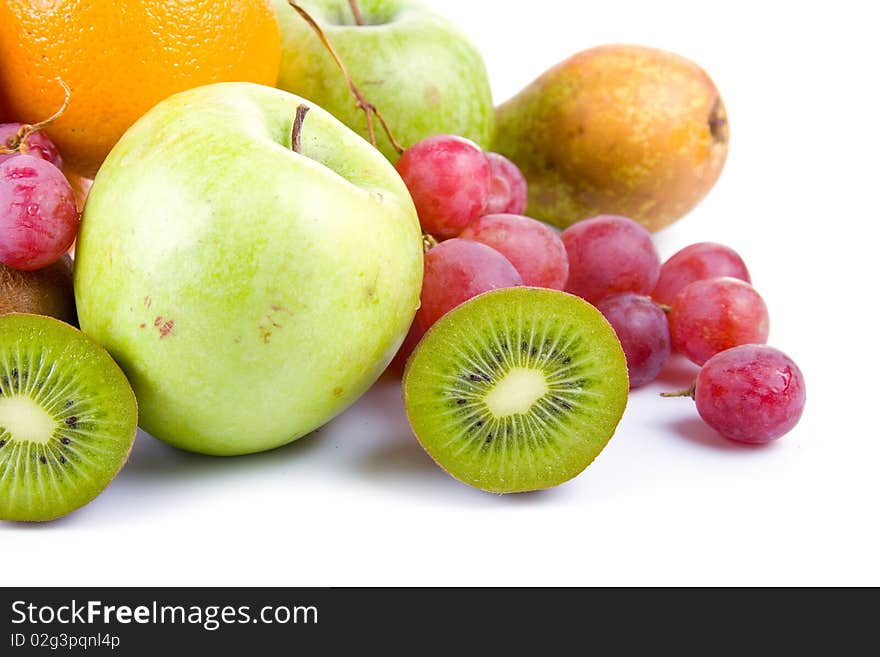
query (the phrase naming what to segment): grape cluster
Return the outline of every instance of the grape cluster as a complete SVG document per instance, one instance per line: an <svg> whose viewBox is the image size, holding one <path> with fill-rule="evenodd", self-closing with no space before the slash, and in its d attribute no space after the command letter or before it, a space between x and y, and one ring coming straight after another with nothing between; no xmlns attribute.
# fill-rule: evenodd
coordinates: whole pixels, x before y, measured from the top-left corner
<svg viewBox="0 0 880 657"><path fill-rule="evenodd" d="M523 285L564 290L596 305L617 333L627 359L631 389L654 382L673 351L681 353L702 368L693 389L682 393L695 399L700 416L726 438L745 443L765 443L787 433L799 420L804 404L803 374L785 354L765 345L769 331L769 314L764 300L753 287L744 261L733 249L709 241L686 247L662 263L649 233L641 224L622 216L605 215L582 220L561 232L524 215L528 191L525 177L513 162L496 153L487 153L468 140L450 134L427 138L404 151L396 166L412 197L424 231L440 242L426 253L421 305L406 339L392 366L399 372L425 332L451 309L477 295L498 288Z"/></svg>
<svg viewBox="0 0 880 657"><path fill-rule="evenodd" d="M485 152L471 141L453 135L437 135L422 140L405 151L395 166L410 191L424 232L441 242L426 253L421 304L410 332L391 366L399 373L421 337L439 318L468 299L490 290L521 285L564 289L569 276L569 261L563 242L555 230L540 222L523 215L527 202L527 185L525 177L514 163L499 154Z"/></svg>
<svg viewBox="0 0 880 657"><path fill-rule="evenodd" d="M78 229L79 217L73 190L61 170L62 162L56 147L44 134L38 131L31 132L26 125L18 123L0 124L0 263L12 269L23 271L32 271L48 267L60 259L72 245Z"/></svg>

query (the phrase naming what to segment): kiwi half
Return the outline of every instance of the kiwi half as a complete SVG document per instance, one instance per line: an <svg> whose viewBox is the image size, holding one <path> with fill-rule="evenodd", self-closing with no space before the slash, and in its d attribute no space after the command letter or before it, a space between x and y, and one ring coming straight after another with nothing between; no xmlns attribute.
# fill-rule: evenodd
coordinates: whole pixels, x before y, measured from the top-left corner
<svg viewBox="0 0 880 657"><path fill-rule="evenodd" d="M137 427L137 407L134 394L125 376L106 351L84 334L65 323L47 317L28 314L10 314L0 317L0 520L38 521L57 518L90 502L109 484L127 459L133 444Z"/></svg>
<svg viewBox="0 0 880 657"><path fill-rule="evenodd" d="M452 476L472 486L494 493L522 492L553 487L575 477L591 463L611 438L626 406L629 388L625 356L613 329L594 307L578 297L554 290L519 287L486 292L451 311L429 330L408 362L404 378L404 399L409 420L419 441L433 459Z"/></svg>

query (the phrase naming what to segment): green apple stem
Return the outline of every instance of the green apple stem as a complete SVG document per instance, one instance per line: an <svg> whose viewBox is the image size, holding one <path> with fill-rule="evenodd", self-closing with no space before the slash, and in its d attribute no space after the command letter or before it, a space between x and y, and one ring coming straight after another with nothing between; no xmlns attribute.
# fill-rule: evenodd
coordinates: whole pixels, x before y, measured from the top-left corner
<svg viewBox="0 0 880 657"><path fill-rule="evenodd" d="M0 154L10 154L19 152L26 153L26 139L32 134L48 126L62 116L68 107L71 96L71 91L67 84L60 78L55 78L63 89L65 93L65 98L60 108L51 116L44 120L34 124L23 124L19 129L16 134L7 139L5 143L0 145Z"/></svg>
<svg viewBox="0 0 880 657"><path fill-rule="evenodd" d="M297 108L292 130L292 150L297 153L301 153L301 132L306 115L310 108L304 104L300 104Z"/></svg>
<svg viewBox="0 0 880 657"><path fill-rule="evenodd" d="M688 397L694 400L695 396L696 384L695 384L688 389L676 392L661 393L661 397L667 398Z"/></svg>
<svg viewBox="0 0 880 657"><path fill-rule="evenodd" d="M359 27L364 25L363 17L358 4L357 0L349 0L349 4L356 23Z"/></svg>
<svg viewBox="0 0 880 657"><path fill-rule="evenodd" d="M341 71L356 102L357 107L365 112L369 139L373 147L377 146L374 123L374 117L378 121L393 147L400 155L405 150L395 138L387 123L379 110L373 104L369 103L354 82L346 66L318 23L309 13L294 0L288 0L288 4L299 14L314 31Z"/></svg>

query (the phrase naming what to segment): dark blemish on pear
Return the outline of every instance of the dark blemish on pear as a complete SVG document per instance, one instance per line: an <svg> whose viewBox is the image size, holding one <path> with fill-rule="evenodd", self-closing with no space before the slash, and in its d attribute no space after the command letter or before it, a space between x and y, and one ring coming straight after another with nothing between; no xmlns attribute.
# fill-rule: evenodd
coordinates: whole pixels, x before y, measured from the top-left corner
<svg viewBox="0 0 880 657"><path fill-rule="evenodd" d="M160 334L160 339L163 339L173 334L173 329L175 324L174 320L168 320L161 326L159 330Z"/></svg>
<svg viewBox="0 0 880 657"><path fill-rule="evenodd" d="M716 143L725 144L729 138L729 128L726 113L721 103L721 98L717 97L713 105L708 121L711 134Z"/></svg>

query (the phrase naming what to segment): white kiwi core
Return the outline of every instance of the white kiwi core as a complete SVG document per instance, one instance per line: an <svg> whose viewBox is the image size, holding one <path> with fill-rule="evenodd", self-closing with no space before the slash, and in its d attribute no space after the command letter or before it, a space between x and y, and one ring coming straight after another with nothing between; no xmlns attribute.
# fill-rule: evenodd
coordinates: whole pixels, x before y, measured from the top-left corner
<svg viewBox="0 0 880 657"><path fill-rule="evenodd" d="M543 371L536 369L520 367L514 367L488 392L485 398L485 402L492 414L498 418L527 413L535 403L550 391Z"/></svg>
<svg viewBox="0 0 880 657"><path fill-rule="evenodd" d="M57 427L57 422L46 411L30 398L22 395L15 395L0 398L0 430L4 429L10 433L13 440L17 441L47 444L52 438Z"/></svg>

